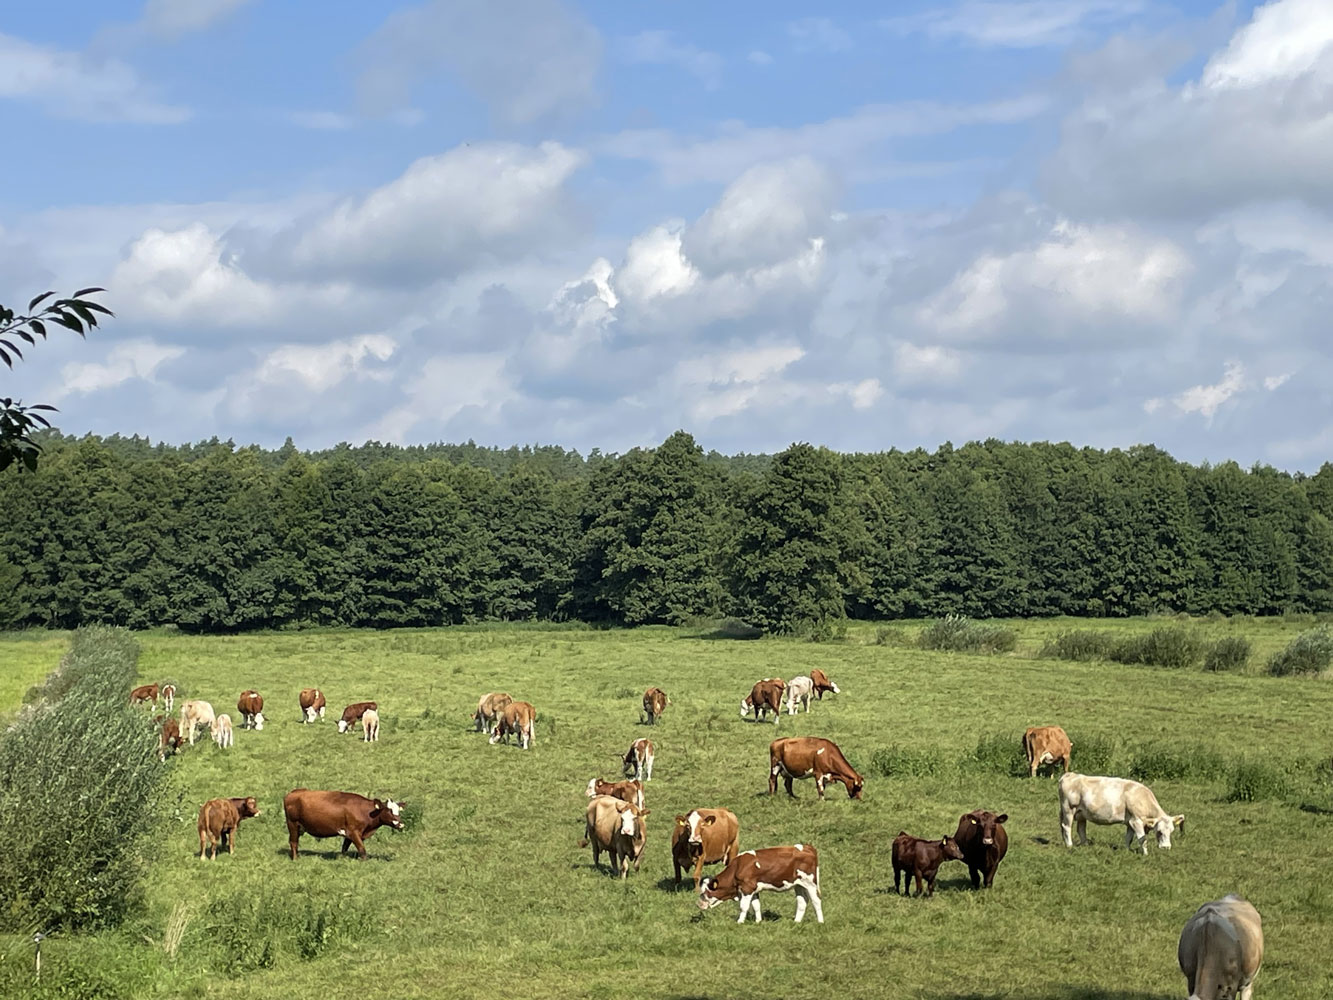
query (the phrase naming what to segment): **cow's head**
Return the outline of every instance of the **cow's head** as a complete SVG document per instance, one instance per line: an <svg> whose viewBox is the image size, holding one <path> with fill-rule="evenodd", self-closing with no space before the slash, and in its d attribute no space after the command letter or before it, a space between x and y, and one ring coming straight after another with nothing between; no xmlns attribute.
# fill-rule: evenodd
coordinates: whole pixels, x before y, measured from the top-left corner
<svg viewBox="0 0 1333 1000"><path fill-rule="evenodd" d="M743 718L749 715L753 704L752 697L747 695L740 703L740 716Z"/></svg>
<svg viewBox="0 0 1333 1000"><path fill-rule="evenodd" d="M718 877L708 877L701 882L697 904L700 910L705 911L714 907L732 897L720 889Z"/></svg>
<svg viewBox="0 0 1333 1000"><path fill-rule="evenodd" d="M963 860L964 856L962 851L954 838L950 836L944 836L941 840L941 846L945 860Z"/></svg>
<svg viewBox="0 0 1333 1000"><path fill-rule="evenodd" d="M258 731L262 731L264 724L264 717L262 713L256 713L254 717L253 724L254 729Z"/></svg>
<svg viewBox="0 0 1333 1000"><path fill-rule="evenodd" d="M254 797L252 796L246 798L238 804L238 816L241 818L248 818L260 816L261 812Z"/></svg>
<svg viewBox="0 0 1333 1000"><path fill-rule="evenodd" d="M1178 828L1183 833L1185 816L1181 814L1176 816L1162 816L1153 824L1152 829L1159 847L1168 851L1171 847L1171 835Z"/></svg>
<svg viewBox="0 0 1333 1000"><path fill-rule="evenodd" d="M994 843L996 835L996 829L1007 821L1007 814L997 815L991 812L983 810L977 810L967 815L970 828L976 828L975 832L980 834L982 844L988 846Z"/></svg>
<svg viewBox="0 0 1333 1000"><path fill-rule="evenodd" d="M636 861L641 855L645 846L646 834L643 818L651 812L650 810L640 810L635 807L631 806L621 810L619 828L622 835L631 838L633 849L633 856Z"/></svg>
<svg viewBox="0 0 1333 1000"><path fill-rule="evenodd" d="M340 733L350 732L351 726L347 719L340 719L337 725L337 731Z"/></svg>
<svg viewBox="0 0 1333 1000"><path fill-rule="evenodd" d="M386 825L396 830L405 829L401 817L402 807L406 804L390 799L383 801L375 798L371 814L372 818L379 818L382 825Z"/></svg>
<svg viewBox="0 0 1333 1000"><path fill-rule="evenodd" d="M717 821L717 815L703 816L695 809L685 818L689 829L687 842L692 845L702 845L702 834L704 829L713 826Z"/></svg>
<svg viewBox="0 0 1333 1000"><path fill-rule="evenodd" d="M591 798L598 794L597 789L600 779L593 777L595 778L590 779L587 785L586 792L587 797Z"/></svg>
<svg viewBox="0 0 1333 1000"><path fill-rule="evenodd" d="M849 798L855 800L863 800L864 779L853 771L852 777L845 782Z"/></svg>

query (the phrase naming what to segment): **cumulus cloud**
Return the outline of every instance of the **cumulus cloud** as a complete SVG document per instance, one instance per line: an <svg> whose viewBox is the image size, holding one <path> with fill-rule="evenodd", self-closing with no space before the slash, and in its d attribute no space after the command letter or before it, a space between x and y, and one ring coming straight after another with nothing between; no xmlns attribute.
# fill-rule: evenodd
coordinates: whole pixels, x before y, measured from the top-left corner
<svg viewBox="0 0 1333 1000"><path fill-rule="evenodd" d="M1218 410L1246 387L1245 368L1238 361L1228 361L1223 376L1217 383L1209 385L1197 385L1184 390L1171 399L1171 403L1180 414L1198 413L1210 425ZM1150 414L1158 412L1165 403L1161 398L1155 397L1144 402L1144 410Z"/></svg>
<svg viewBox="0 0 1333 1000"><path fill-rule="evenodd" d="M282 384L295 382L308 389L321 392L330 389L349 377L365 376L382 380L388 375L387 370L367 364L367 362L386 362L394 353L397 345L392 338L384 334L369 334L315 345L284 345L273 350L264 357L255 372L255 379L261 383Z"/></svg>
<svg viewBox="0 0 1333 1000"><path fill-rule="evenodd" d="M103 363L68 363L61 370L62 383L57 399L71 393L88 394L115 387L132 379L152 380L158 368L164 363L182 355L184 348L161 344L145 339L134 339L121 342L111 347Z"/></svg>

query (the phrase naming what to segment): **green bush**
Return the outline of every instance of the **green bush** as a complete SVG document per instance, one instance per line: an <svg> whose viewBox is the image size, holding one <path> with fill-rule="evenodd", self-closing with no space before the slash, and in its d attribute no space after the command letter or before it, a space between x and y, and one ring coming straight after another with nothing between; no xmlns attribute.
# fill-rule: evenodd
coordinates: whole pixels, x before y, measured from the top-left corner
<svg viewBox="0 0 1333 1000"><path fill-rule="evenodd" d="M1209 647L1204 660L1204 669L1212 672L1235 671L1243 670L1250 658L1252 646L1249 640L1242 637L1224 637Z"/></svg>
<svg viewBox="0 0 1333 1000"><path fill-rule="evenodd" d="M1292 792L1292 781L1287 773L1266 760L1244 759L1234 764L1228 777L1227 802L1250 802L1285 797Z"/></svg>
<svg viewBox="0 0 1333 1000"><path fill-rule="evenodd" d="M1091 775L1106 775L1113 772L1118 747L1115 740L1100 736L1086 735L1082 733L1066 731L1072 745L1071 758L1071 770L1079 773Z"/></svg>
<svg viewBox="0 0 1333 1000"><path fill-rule="evenodd" d="M1150 782L1158 780L1209 780L1227 775L1229 763L1219 754L1210 748L1201 746L1179 746L1171 744L1158 744L1140 748L1134 752L1129 768L1129 777L1139 781Z"/></svg>
<svg viewBox="0 0 1333 1000"><path fill-rule="evenodd" d="M1203 644L1193 630L1186 626L1176 625L1158 627L1145 634L1128 637L1116 643L1110 653L1110 659L1121 663L1153 665L1170 668L1187 668L1198 662L1203 650Z"/></svg>
<svg viewBox="0 0 1333 1000"><path fill-rule="evenodd" d="M870 760L870 770L875 774L885 777L926 777L940 774L945 768L945 763L939 752L896 745L879 748L872 752Z"/></svg>
<svg viewBox="0 0 1333 1000"><path fill-rule="evenodd" d="M1039 654L1042 658L1053 658L1076 661L1085 661L1110 658L1111 653L1116 644L1116 637L1110 632L1080 629L1060 633L1043 644Z"/></svg>
<svg viewBox="0 0 1333 1000"><path fill-rule="evenodd" d="M832 619L826 618L810 622L793 631L807 641L817 643L842 642L846 640L848 629L846 619Z"/></svg>
<svg viewBox="0 0 1333 1000"><path fill-rule="evenodd" d="M1013 628L997 624L975 621L965 616L951 614L933 622L923 630L918 638L919 648L940 651L990 653L1010 652L1016 647L1017 633Z"/></svg>
<svg viewBox="0 0 1333 1000"><path fill-rule="evenodd" d="M904 647L911 646L913 641L905 628L892 626L882 626L876 629L875 638L875 644L881 646Z"/></svg>
<svg viewBox="0 0 1333 1000"><path fill-rule="evenodd" d="M276 967L284 955L306 961L313 960L340 946L367 936L374 926L374 916L358 899L344 899L336 903L276 892L247 890L213 900L206 908L203 920L191 948L192 953L202 952L208 956L207 964L219 972L237 974Z"/></svg>
<svg viewBox="0 0 1333 1000"><path fill-rule="evenodd" d="M1272 656L1267 665L1267 672L1273 676L1316 675L1328 668L1333 659L1333 636L1325 626L1301 633L1285 648Z"/></svg>
<svg viewBox="0 0 1333 1000"><path fill-rule="evenodd" d="M974 750L962 759L963 766L1012 777L1026 777L1030 773L1023 750L1021 736L1008 733L991 733L981 737Z"/></svg>

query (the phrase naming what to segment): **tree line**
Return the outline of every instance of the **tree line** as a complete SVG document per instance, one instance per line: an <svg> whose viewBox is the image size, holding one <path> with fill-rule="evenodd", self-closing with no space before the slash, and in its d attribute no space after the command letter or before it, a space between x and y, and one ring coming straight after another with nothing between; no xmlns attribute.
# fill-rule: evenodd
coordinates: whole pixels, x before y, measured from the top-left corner
<svg viewBox="0 0 1333 1000"><path fill-rule="evenodd" d="M1263 466L1189 465L1152 446L1104 450L1045 443L975 442L959 447L846 455L800 443L775 456L707 454L682 430L655 448L585 456L558 448L492 449L469 444L402 448L372 444L303 454L290 443L272 451L215 441L175 448L134 438L46 435L39 469L0 473L0 627L71 627L94 623L213 631L306 626L429 626L492 620L575 620L612 625L679 623L727 614L770 632L797 631L843 618L1083 616L1104 617L1163 612L1267 614L1333 610L1333 464L1308 477Z"/></svg>

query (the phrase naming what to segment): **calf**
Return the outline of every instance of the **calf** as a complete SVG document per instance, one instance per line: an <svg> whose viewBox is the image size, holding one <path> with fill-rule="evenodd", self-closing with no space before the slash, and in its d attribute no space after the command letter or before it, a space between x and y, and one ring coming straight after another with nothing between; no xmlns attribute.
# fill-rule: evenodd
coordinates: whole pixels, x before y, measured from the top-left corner
<svg viewBox="0 0 1333 1000"><path fill-rule="evenodd" d="M243 728L262 731L265 720L262 713L264 700L258 692L253 690L248 690L241 693L238 699L237 708L242 720Z"/></svg>
<svg viewBox="0 0 1333 1000"><path fill-rule="evenodd" d="M760 722L764 714L771 711L774 718L774 725L778 725L785 684L780 678L767 678L755 684L751 692L741 703L740 714L743 719L753 710L756 722Z"/></svg>
<svg viewBox="0 0 1333 1000"><path fill-rule="evenodd" d="M302 689L299 695L299 703L301 710L303 724L312 723L318 719L322 720L325 714L326 700L322 692L317 688Z"/></svg>
<svg viewBox="0 0 1333 1000"><path fill-rule="evenodd" d="M182 710L180 714L180 728L187 736L189 745L194 745L196 728L200 726L206 726L211 730L215 721L214 711L210 703L200 700L188 700L182 703Z"/></svg>
<svg viewBox="0 0 1333 1000"><path fill-rule="evenodd" d="M954 838L968 866L973 888L981 888L984 875L984 888L990 888L998 865L1007 852L1007 833L1003 824L1007 821L1007 814L998 814L983 810L975 810L961 816Z"/></svg>
<svg viewBox="0 0 1333 1000"><path fill-rule="evenodd" d="M1237 895L1233 894L1201 906L1185 925L1178 946L1178 960L1182 973L1186 976L1190 1000L1233 1000L1251 1000L1254 981L1262 964L1264 941L1260 915L1253 905Z"/></svg>
<svg viewBox="0 0 1333 1000"><path fill-rule="evenodd" d="M756 924L762 917L758 893L764 890L786 891L794 888L797 896L795 922L802 922L808 902L813 905L817 921L823 924L822 903L820 895L818 854L813 846L797 844L791 847L778 847L747 851L734 858L718 875L705 880L700 891L698 905L701 910L707 910L729 899L739 899L740 908L739 923L744 923L749 909L753 909Z"/></svg>
<svg viewBox="0 0 1333 1000"><path fill-rule="evenodd" d="M634 779L646 782L651 780L655 751L653 742L645 737L633 741L622 762L622 773L626 775L632 775Z"/></svg>
<svg viewBox="0 0 1333 1000"><path fill-rule="evenodd" d="M513 702L513 698L506 692L492 692L483 696L479 701L477 709L472 716L476 731L484 731L490 734L498 724L500 716L506 706Z"/></svg>
<svg viewBox="0 0 1333 1000"><path fill-rule="evenodd" d="M645 693L642 700L643 712L646 717L647 724L653 725L671 703L666 693L659 688L651 687Z"/></svg>
<svg viewBox="0 0 1333 1000"><path fill-rule="evenodd" d="M946 836L937 842L916 838L902 830L892 843L892 863L894 871L894 891L899 894L899 877L906 872L904 890L910 892L912 877L916 879L916 896L922 896L923 878L927 888L926 895L933 895L938 868L947 860L963 860L963 854L954 838Z"/></svg>
<svg viewBox="0 0 1333 1000"><path fill-rule="evenodd" d="M850 765L837 745L830 740L814 737L797 737L774 740L770 745L769 794L775 793L779 776L783 778L787 794L794 797L793 780L814 777L818 798L823 800L825 786L831 780L843 783L850 798L861 800L864 780Z"/></svg>
<svg viewBox="0 0 1333 1000"><path fill-rule="evenodd" d="M1060 823L1063 842L1067 847L1072 846L1072 824L1077 823L1080 844L1087 844L1086 823L1089 819L1097 825L1112 825L1124 822L1126 826L1126 847L1147 854L1147 831L1152 830L1161 849L1170 850L1171 836L1177 826L1183 830L1185 815L1170 816L1163 811L1150 788L1136 781L1112 777L1090 776L1067 772L1059 779Z"/></svg>
<svg viewBox="0 0 1333 1000"><path fill-rule="evenodd" d="M159 744L159 754L160 760L165 761L165 757L168 751L174 754L178 753L182 743L182 739L179 725L176 719L168 717L162 723Z"/></svg>
<svg viewBox="0 0 1333 1000"><path fill-rule="evenodd" d="M738 834L738 820L733 812L723 809L695 809L684 815L677 815L671 845L676 887L680 885L682 871L693 867L694 891L699 891L703 865L721 862L726 865L739 855Z"/></svg>
<svg viewBox="0 0 1333 1000"><path fill-rule="evenodd" d="M824 693L828 692L835 694L839 693L839 689L837 685L831 681L823 671L817 668L813 668L810 673L815 692L819 700L822 700Z"/></svg>
<svg viewBox="0 0 1333 1000"><path fill-rule="evenodd" d="M157 684L146 684L134 688L130 694L130 704L143 703L155 703L158 697L159 689Z"/></svg>
<svg viewBox="0 0 1333 1000"><path fill-rule="evenodd" d="M644 819L650 812L630 803L607 796L595 796L586 809L585 837L578 843L581 848L592 844L594 865L599 865L601 851L609 851L613 874L618 871L622 880L626 878L631 862L635 871L639 870L646 837Z"/></svg>
<svg viewBox="0 0 1333 1000"><path fill-rule="evenodd" d="M598 777L589 780L586 791L587 797L592 798L598 795L604 795L630 802L643 809L645 805L642 782L635 780L615 782L607 782Z"/></svg>
<svg viewBox="0 0 1333 1000"><path fill-rule="evenodd" d="M363 741L367 742L378 741L379 725L379 717L376 709L367 709L362 715L361 720L363 728Z"/></svg>
<svg viewBox="0 0 1333 1000"><path fill-rule="evenodd" d="M1062 728L1057 726L1028 727L1023 737L1022 743L1026 759L1030 769L1030 777L1035 778L1039 767L1059 763L1062 768L1062 773L1069 770L1072 751L1072 743Z"/></svg>
<svg viewBox="0 0 1333 1000"><path fill-rule="evenodd" d="M212 846L211 860L216 860L218 846L225 841L229 855L234 853L236 831L242 819L260 816L255 797L211 799L200 808L197 825L200 842L200 859L204 860L207 847Z"/></svg>
<svg viewBox="0 0 1333 1000"><path fill-rule="evenodd" d="M796 715L798 706L803 704L805 712L808 713L814 688L811 678L804 676L799 676L792 679L787 685L787 710L789 715Z"/></svg>
<svg viewBox="0 0 1333 1000"><path fill-rule="evenodd" d="M220 749L225 749L234 745L233 725L230 716L224 713L216 717L213 724L210 728L213 740Z"/></svg>
<svg viewBox="0 0 1333 1000"><path fill-rule="evenodd" d="M508 745L510 734L518 736L520 748L527 750L535 741L534 735L536 715L535 708L528 702L512 702L504 707L494 732L488 741L493 745L502 740Z"/></svg>
<svg viewBox="0 0 1333 1000"><path fill-rule="evenodd" d="M368 856L363 842L383 825L400 831L404 825L401 818L403 802L368 798L357 794L339 791L312 790L301 788L292 790L284 798L284 812L288 829L291 860L297 860L299 836L303 833L319 838L341 836L343 840L341 852L345 854L351 846L356 846L360 861Z"/></svg>
<svg viewBox="0 0 1333 1000"><path fill-rule="evenodd" d="M176 687L172 684L168 683L162 685L160 689L160 696L163 708L165 712L169 713L173 710Z"/></svg>
<svg viewBox="0 0 1333 1000"><path fill-rule="evenodd" d="M338 723L338 732L343 733L352 731L356 723L367 710L377 710L377 703L372 701L347 704Z"/></svg>

